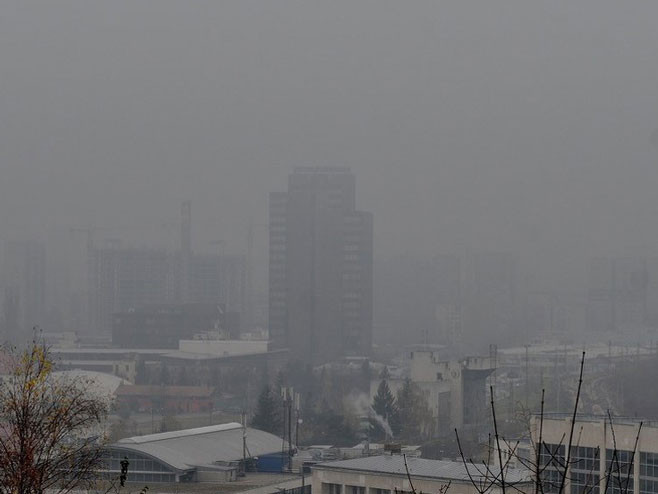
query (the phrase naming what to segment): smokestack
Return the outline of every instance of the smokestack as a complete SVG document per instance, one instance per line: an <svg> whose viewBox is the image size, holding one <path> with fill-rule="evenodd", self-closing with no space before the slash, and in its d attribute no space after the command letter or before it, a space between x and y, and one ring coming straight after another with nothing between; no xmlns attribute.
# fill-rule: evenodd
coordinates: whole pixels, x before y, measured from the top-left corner
<svg viewBox="0 0 658 494"><path fill-rule="evenodd" d="M183 201L181 209L181 296L182 302L190 302L190 269L192 252L191 247L191 201Z"/></svg>

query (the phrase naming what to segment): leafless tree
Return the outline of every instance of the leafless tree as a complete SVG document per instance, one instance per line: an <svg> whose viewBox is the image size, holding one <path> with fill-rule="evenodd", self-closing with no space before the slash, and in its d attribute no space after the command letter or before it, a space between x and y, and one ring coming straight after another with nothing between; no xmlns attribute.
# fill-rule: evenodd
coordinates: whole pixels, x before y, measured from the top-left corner
<svg viewBox="0 0 658 494"><path fill-rule="evenodd" d="M534 494L564 494L567 476L571 473L571 469L580 466L581 460L573 458L573 454L580 444L582 428L576 431L577 414L581 397L585 356L583 351L580 363L579 379L568 434L563 434L558 444L548 444L544 441L545 391L542 390L540 411L538 418L537 440L534 440L532 432L528 431L532 451L530 457L525 457L518 452L519 441L512 442L499 435L494 399L494 389L490 388L491 396L491 410L494 432L494 442L490 439L487 446L487 459L480 464L465 456L457 430L455 430L461 458L471 483L479 494L485 494L498 487L505 494L507 490L521 491L519 484L509 480L510 463L514 460L532 474L534 486ZM634 448L629 459L621 462L617 446L612 417L609 412L606 426L611 428L613 441L612 457L608 460L605 475L600 480L594 471L601 453L596 447L594 460L591 464L580 494L592 494L598 487L603 487L602 494L606 494L611 481L620 494L628 494L630 477L643 422L640 422L636 435ZM554 474L557 479L546 478L549 471ZM496 455L497 463L492 462L492 454ZM506 453L503 459L503 449Z"/></svg>
<svg viewBox="0 0 658 494"><path fill-rule="evenodd" d="M3 361L5 374L0 387L0 494L43 494L47 489L58 494L64 494L75 488L91 487L101 469L103 457L101 425L109 410L110 402L108 398L100 395L94 382L83 377L69 377L53 372L54 368L49 350L45 344L35 341L27 349L3 348Z"/></svg>
<svg viewBox="0 0 658 494"><path fill-rule="evenodd" d="M417 491L413 483L413 481L408 465L407 459L405 454L403 454L403 457L406 474L412 494L424 494L423 491ZM446 483L440 485L437 492L432 494L445 494L449 491L451 484L450 480ZM401 494L405 491L401 491L396 488L394 492L397 494Z"/></svg>

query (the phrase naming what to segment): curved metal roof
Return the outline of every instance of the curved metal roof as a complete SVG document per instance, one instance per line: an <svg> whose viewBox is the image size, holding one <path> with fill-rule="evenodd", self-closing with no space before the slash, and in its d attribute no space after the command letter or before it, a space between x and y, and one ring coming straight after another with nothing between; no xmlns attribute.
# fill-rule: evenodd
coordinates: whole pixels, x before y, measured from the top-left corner
<svg viewBox="0 0 658 494"><path fill-rule="evenodd" d="M218 469L232 462L242 460L243 454L243 427L237 423L229 423L205 427L126 438L115 443L109 448L138 452L159 460L177 470L184 471L196 468L209 468ZM280 438L267 432L250 428L246 428L246 442L249 453L253 456L259 456L268 454L279 453L289 446Z"/></svg>

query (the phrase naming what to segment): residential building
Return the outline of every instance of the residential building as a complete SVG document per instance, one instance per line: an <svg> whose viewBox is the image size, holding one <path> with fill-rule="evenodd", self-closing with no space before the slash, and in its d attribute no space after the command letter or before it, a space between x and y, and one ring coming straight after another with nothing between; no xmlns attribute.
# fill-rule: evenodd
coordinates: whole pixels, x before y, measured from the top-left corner
<svg viewBox="0 0 658 494"><path fill-rule="evenodd" d="M449 485L449 494L478 494L480 485L486 485L487 479L472 466L468 472L462 461L444 461L424 459L399 455L382 455L316 464L312 468L312 492L319 494L386 494L420 492L433 493L445 492ZM508 469L505 476L508 489L517 492L530 492L534 485L527 471ZM502 492L500 482L490 481L492 485L487 492L497 494Z"/></svg>
<svg viewBox="0 0 658 494"><path fill-rule="evenodd" d="M372 215L355 209L355 177L347 167L297 167L289 177L287 192L270 194L269 323L270 337L276 347L289 347L293 357L307 362L322 363L346 355L366 355L370 353L372 336Z"/></svg>

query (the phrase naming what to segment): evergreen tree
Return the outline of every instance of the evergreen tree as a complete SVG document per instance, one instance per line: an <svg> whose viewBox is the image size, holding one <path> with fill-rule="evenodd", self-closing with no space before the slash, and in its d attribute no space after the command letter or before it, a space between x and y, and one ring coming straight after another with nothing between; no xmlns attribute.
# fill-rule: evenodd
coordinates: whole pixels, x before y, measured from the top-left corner
<svg viewBox="0 0 658 494"><path fill-rule="evenodd" d="M397 403L399 410L399 416L401 427L400 433L403 438L407 440L417 440L432 433L431 427L433 422L432 415L423 392L418 385L407 378L397 395Z"/></svg>
<svg viewBox="0 0 658 494"><path fill-rule="evenodd" d="M160 379L160 383L158 384L165 385L169 385L171 380L168 368L167 368L166 364L162 364L161 368Z"/></svg>
<svg viewBox="0 0 658 494"><path fill-rule="evenodd" d="M278 435L282 434L282 427L280 409L280 404L277 398L272 392L269 385L265 385L259 396L256 410L250 424L251 427Z"/></svg>
<svg viewBox="0 0 658 494"><path fill-rule="evenodd" d="M376 395L373 400L372 409L384 422L388 423L390 430L386 430L385 426L379 422L378 418L373 418L371 425L373 426L374 437L383 438L391 435L395 436L399 433L400 427L398 407L395 398L390 390L386 379L382 379L379 385Z"/></svg>

